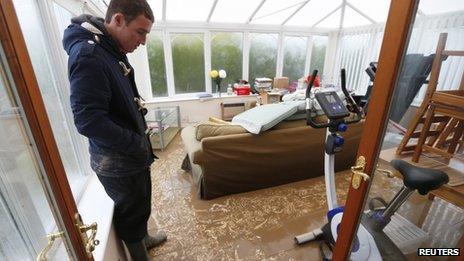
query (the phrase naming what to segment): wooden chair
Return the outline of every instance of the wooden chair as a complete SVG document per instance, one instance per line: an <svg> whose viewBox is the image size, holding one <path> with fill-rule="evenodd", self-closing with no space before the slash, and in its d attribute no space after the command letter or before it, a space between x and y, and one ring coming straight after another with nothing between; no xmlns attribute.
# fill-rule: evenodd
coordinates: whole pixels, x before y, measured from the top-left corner
<svg viewBox="0 0 464 261"><path fill-rule="evenodd" d="M462 77L459 89L454 91L436 91L439 76L442 63L448 56L464 56L464 51L449 50L445 50L447 36L447 32L440 35L433 64L428 87L424 99L415 116L412 120L396 152L400 154L405 151L410 151L414 150L413 161L417 163L423 150L438 154L444 157L448 160L452 158L457 149L462 150L462 140L464 128L464 73ZM417 144L408 144L412 138L418 138ZM418 124L422 124L422 128L418 129Z"/></svg>

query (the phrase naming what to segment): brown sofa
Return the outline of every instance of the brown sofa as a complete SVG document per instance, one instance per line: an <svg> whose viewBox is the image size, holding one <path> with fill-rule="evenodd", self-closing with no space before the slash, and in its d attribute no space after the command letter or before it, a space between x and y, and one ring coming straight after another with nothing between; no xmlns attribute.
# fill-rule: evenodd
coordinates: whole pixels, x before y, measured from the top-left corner
<svg viewBox="0 0 464 261"><path fill-rule="evenodd" d="M255 190L320 176L324 174L324 146L326 129L314 129L306 125L304 120L289 122L282 122L270 130L258 135L247 133L208 137L204 138L200 141L196 140L195 127L190 125L182 130L181 135L188 157L184 162L183 168L191 171L201 199L211 199L225 195ZM348 169L354 163L358 145L361 135L363 123L349 125L348 131L344 134L345 140L344 150L336 155L335 166L336 171Z"/></svg>

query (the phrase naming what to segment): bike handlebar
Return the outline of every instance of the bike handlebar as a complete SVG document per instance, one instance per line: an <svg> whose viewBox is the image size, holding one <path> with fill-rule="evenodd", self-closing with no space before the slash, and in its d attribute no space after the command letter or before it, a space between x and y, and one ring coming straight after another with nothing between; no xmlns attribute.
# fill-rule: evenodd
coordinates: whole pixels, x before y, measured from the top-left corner
<svg viewBox="0 0 464 261"><path fill-rule="evenodd" d="M346 70L342 68L341 73L341 88L345 96L346 101L352 108L356 114L355 118L351 120L347 120L343 119L344 124L350 124L358 122L364 117L363 112L361 108L357 104L354 100L350 93L346 90ZM331 122L323 123L319 123L315 122L311 116L310 101L310 95L314 80L317 75L318 70L314 70L312 74L311 78L306 90L306 114L307 124L314 128L326 128L331 126Z"/></svg>
<svg viewBox="0 0 464 261"><path fill-rule="evenodd" d="M313 86L313 84L318 73L318 70L314 70L311 76L311 78L306 89L306 98L310 98L310 93Z"/></svg>

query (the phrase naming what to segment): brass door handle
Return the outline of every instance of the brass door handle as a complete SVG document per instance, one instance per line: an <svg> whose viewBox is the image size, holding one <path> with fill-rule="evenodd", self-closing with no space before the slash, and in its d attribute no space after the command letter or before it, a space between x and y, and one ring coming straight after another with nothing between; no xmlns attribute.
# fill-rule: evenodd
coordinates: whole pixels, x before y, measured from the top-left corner
<svg viewBox="0 0 464 261"><path fill-rule="evenodd" d="M86 245L85 247L87 252L93 252L95 248L95 246L99 245L99 240L95 239L97 231L97 224L98 223L94 222L90 225L84 225L80 226L80 229L81 233L85 233L87 236L87 231L91 230L91 234L86 243Z"/></svg>
<svg viewBox="0 0 464 261"><path fill-rule="evenodd" d="M48 253L52 247L56 239L57 239L63 236L64 232L63 231L59 231L61 232L54 233L47 235L48 242L47 244L38 255L36 259L38 261L44 261L48 260L48 256L47 258Z"/></svg>
<svg viewBox="0 0 464 261"><path fill-rule="evenodd" d="M96 239L96 235L98 227L96 222L91 223L93 224L87 225L83 224L82 219L79 213L75 213L75 219L76 223L75 224L79 229L81 235L82 241L85 245L85 249L88 256L91 257L92 253L95 249L95 246L99 245L100 241ZM64 235L64 231L60 231L60 232L47 235L48 240L47 244L37 257L36 261L44 261L48 260L47 255L56 240ZM90 230L91 232L90 237L86 234Z"/></svg>
<svg viewBox="0 0 464 261"><path fill-rule="evenodd" d="M352 182L352 186L354 189L358 189L359 188L361 184L361 180L367 181L371 178L365 173L364 174L364 170L366 162L364 157L362 156L361 156L357 159L356 163L356 166L352 166L351 169L352 174L353 172Z"/></svg>
<svg viewBox="0 0 464 261"><path fill-rule="evenodd" d="M98 227L96 222L91 223L93 224L87 225L83 223L81 215L78 213L76 213L75 216L76 225L79 229L81 236L83 244L84 243L87 255L90 257L92 256L92 252L95 250L95 246L97 246L100 242L96 238L95 240ZM90 238L87 233L89 230L91 231Z"/></svg>

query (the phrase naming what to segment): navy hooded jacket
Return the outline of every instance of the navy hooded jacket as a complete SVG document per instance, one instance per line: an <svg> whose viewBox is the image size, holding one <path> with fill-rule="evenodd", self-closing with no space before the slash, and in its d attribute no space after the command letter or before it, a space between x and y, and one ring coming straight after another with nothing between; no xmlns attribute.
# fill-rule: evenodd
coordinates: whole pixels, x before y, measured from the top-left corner
<svg viewBox="0 0 464 261"><path fill-rule="evenodd" d="M68 72L71 89L70 101L76 127L79 133L89 138L89 150L91 157L91 167L97 174L112 177L128 176L145 172L153 161L154 157L150 143L146 134L146 123L142 113L133 98L140 98L134 80L134 72L127 59L126 55L120 52L117 43L108 34L103 24L103 19L85 15L72 19L71 24L64 32L63 45L69 56L68 65Z"/></svg>

